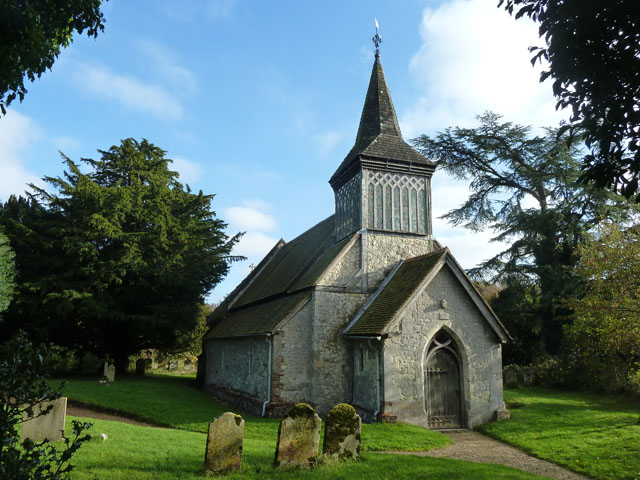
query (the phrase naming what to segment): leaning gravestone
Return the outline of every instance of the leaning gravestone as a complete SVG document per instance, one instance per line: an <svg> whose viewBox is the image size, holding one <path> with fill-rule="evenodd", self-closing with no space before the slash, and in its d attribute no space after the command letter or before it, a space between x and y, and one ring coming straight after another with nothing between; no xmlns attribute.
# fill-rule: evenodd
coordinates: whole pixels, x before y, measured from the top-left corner
<svg viewBox="0 0 640 480"><path fill-rule="evenodd" d="M136 374L139 375L145 375L146 371L146 360L141 358L136 361Z"/></svg>
<svg viewBox="0 0 640 480"><path fill-rule="evenodd" d="M300 466L309 466L315 463L318 455L320 430L322 421L310 405L303 403L299 403L290 408L280 423L274 463L277 467Z"/></svg>
<svg viewBox="0 0 640 480"><path fill-rule="evenodd" d="M114 364L110 364L107 366L105 366L105 378L106 376L108 382L114 382L115 378L115 373L116 369Z"/></svg>
<svg viewBox="0 0 640 480"><path fill-rule="evenodd" d="M23 411L23 418L21 440L28 438L35 442L44 441L59 441L63 440L63 434L66 416L67 397L61 397L54 401L37 403L33 408L31 417L27 411ZM40 414L50 405L54 406L45 415Z"/></svg>
<svg viewBox="0 0 640 480"><path fill-rule="evenodd" d="M206 448L205 465L205 470L207 474L217 474L240 469L242 457L244 430L244 421L241 416L235 414L230 412L226 412L214 419L209 425Z"/></svg>
<svg viewBox="0 0 640 480"><path fill-rule="evenodd" d="M325 432L323 446L323 455L334 456L341 459L352 458L359 458L361 450L361 419L354 408L350 405L342 403L335 406L329 411L325 425Z"/></svg>

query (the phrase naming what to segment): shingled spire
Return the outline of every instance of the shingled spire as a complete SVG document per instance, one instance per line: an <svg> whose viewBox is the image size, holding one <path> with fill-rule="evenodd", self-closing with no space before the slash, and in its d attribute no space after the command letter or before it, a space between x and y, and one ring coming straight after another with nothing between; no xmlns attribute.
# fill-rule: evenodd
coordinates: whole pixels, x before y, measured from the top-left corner
<svg viewBox="0 0 640 480"><path fill-rule="evenodd" d="M372 167L386 165L392 162L403 171L419 171L430 175L436 166L403 140L398 121L384 75L379 53L376 51L375 59L363 108L355 144L329 181L334 189L338 188L358 171L364 163L373 162Z"/></svg>

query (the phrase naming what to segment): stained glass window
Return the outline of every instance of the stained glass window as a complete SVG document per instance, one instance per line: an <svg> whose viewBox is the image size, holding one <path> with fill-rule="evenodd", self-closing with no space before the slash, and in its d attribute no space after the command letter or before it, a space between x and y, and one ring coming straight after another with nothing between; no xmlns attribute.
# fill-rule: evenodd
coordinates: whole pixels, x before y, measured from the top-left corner
<svg viewBox="0 0 640 480"><path fill-rule="evenodd" d="M407 188L402 188L402 231L409 231L409 194Z"/></svg>
<svg viewBox="0 0 640 480"><path fill-rule="evenodd" d="M381 184L377 184L376 187L375 196L376 218L376 227L380 229L384 229L383 205L383 188Z"/></svg>
<svg viewBox="0 0 640 480"><path fill-rule="evenodd" d="M418 214L419 216L419 233L426 233L426 193L424 189L419 190Z"/></svg>
<svg viewBox="0 0 640 480"><path fill-rule="evenodd" d="M368 195L367 199L368 205L368 227L373 229L374 225L374 187L372 183L369 183L368 188Z"/></svg>
<svg viewBox="0 0 640 480"><path fill-rule="evenodd" d="M393 229L399 230L401 225L400 220L400 191L397 186L393 188Z"/></svg>

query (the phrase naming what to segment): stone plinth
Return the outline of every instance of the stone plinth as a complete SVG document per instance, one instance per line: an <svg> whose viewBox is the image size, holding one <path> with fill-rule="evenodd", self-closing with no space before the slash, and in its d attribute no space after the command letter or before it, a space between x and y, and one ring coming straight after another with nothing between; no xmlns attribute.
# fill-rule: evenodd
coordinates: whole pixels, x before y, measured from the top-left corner
<svg viewBox="0 0 640 480"><path fill-rule="evenodd" d="M350 458L359 458L361 450L361 419L354 408L350 405L342 403L335 406L329 411L326 422L323 449L325 455L337 457L341 459Z"/></svg>
<svg viewBox="0 0 640 480"><path fill-rule="evenodd" d="M215 418L209 425L206 449L205 464L205 470L207 474L220 474L240 469L241 465L244 433L244 421L241 416L235 414L230 412L226 412Z"/></svg>
<svg viewBox="0 0 640 480"><path fill-rule="evenodd" d="M318 454L320 430L322 421L313 408L307 404L299 403L292 407L281 421L279 428L274 463L275 467L300 467L311 466L316 462Z"/></svg>
<svg viewBox="0 0 640 480"><path fill-rule="evenodd" d="M32 416L29 416L26 410L23 413L23 418L21 440L28 438L36 442L43 441L59 441L63 440L63 434L66 416L67 397L62 397L54 401L37 403L33 408ZM45 414L41 414L50 405L54 406Z"/></svg>

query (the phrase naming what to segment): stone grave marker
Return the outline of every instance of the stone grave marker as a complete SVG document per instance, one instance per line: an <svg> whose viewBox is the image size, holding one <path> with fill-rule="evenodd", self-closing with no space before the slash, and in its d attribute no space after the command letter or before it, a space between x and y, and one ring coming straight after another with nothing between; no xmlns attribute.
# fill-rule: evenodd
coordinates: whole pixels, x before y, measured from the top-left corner
<svg viewBox="0 0 640 480"><path fill-rule="evenodd" d="M242 417L231 412L226 412L215 418L209 425L206 448L205 465L205 470L207 474L219 474L240 469L241 465L244 433L244 421Z"/></svg>
<svg viewBox="0 0 640 480"><path fill-rule="evenodd" d="M322 421L315 411L309 404L299 403L291 407L280 423L276 448L274 463L276 467L308 466L315 464L318 455L320 431Z"/></svg>
<svg viewBox="0 0 640 480"><path fill-rule="evenodd" d="M341 459L352 458L354 459L360 457L361 447L361 419L354 408L350 405L342 403L333 407L328 414L325 425L325 432L323 446L323 454L329 456L334 456Z"/></svg>
<svg viewBox="0 0 640 480"><path fill-rule="evenodd" d="M110 364L105 366L105 378L106 376L108 382L114 382L116 369L114 364Z"/></svg>
<svg viewBox="0 0 640 480"><path fill-rule="evenodd" d="M27 410L23 411L23 419L21 436L21 440L28 438L36 442L45 440L54 442L63 440L63 433L66 416L67 397L61 397L54 401L37 403L33 408L33 416L29 416ZM53 408L43 415L40 413L52 404Z"/></svg>
<svg viewBox="0 0 640 480"><path fill-rule="evenodd" d="M145 375L146 371L146 360L141 358L136 361L136 374L141 375Z"/></svg>

